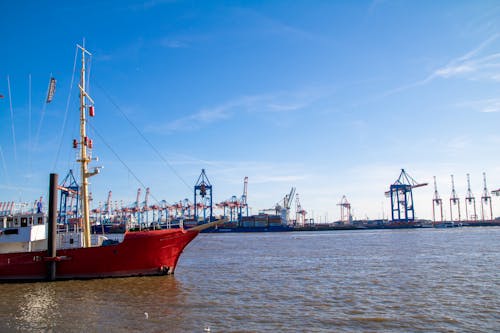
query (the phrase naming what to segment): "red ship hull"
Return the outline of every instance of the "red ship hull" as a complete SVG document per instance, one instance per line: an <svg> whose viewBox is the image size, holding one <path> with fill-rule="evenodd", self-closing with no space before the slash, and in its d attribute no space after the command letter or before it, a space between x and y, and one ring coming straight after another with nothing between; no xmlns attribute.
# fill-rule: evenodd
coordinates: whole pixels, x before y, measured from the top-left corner
<svg viewBox="0 0 500 333"><path fill-rule="evenodd" d="M49 273L49 266L51 261L56 261L56 279L60 280L67 279L80 279L171 274L174 273L179 257L184 249L198 234L200 230L167 229L163 230L128 232L124 235L123 241L117 244L95 247L58 250L56 258L48 258L46 251L0 254L0 280L46 280Z"/></svg>

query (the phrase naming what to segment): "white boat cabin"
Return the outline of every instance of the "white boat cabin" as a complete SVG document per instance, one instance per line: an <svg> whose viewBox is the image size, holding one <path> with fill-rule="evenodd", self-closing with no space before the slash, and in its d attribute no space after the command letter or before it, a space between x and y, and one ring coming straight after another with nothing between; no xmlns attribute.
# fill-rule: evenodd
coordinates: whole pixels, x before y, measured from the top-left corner
<svg viewBox="0 0 500 333"><path fill-rule="evenodd" d="M45 250L47 249L47 225L45 222L46 217L43 212L37 213L21 213L10 215L0 216L0 253L25 252Z"/></svg>

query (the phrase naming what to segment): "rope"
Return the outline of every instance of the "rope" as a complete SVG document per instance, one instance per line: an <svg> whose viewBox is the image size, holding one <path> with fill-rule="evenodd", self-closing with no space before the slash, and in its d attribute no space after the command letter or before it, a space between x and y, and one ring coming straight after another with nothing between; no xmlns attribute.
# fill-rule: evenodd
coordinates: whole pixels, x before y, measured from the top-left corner
<svg viewBox="0 0 500 333"><path fill-rule="evenodd" d="M4 170L6 180L8 185L10 185L10 181L8 176L6 164L2 148L1 144L0 147L0 156L2 161L2 165Z"/></svg>
<svg viewBox="0 0 500 333"><path fill-rule="evenodd" d="M73 71L71 79L69 92L66 105L61 133L60 143L58 149L54 165L54 169L56 169L56 166L58 162L63 140L64 139L64 135L67 123L67 117L69 109L69 104L70 106L72 88L73 86L76 69L77 57L78 53L78 49L79 48L75 47L75 55L74 60Z"/></svg>
<svg viewBox="0 0 500 333"><path fill-rule="evenodd" d="M104 89L97 81L96 85L100 88L111 103L122 115L128 122L136 131L139 135L150 147L160 158L170 169L182 182L190 191L191 187L187 183L178 173L173 167L163 156L145 136L123 111L121 109L118 105Z"/></svg>
<svg viewBox="0 0 500 333"><path fill-rule="evenodd" d="M44 100L42 107L40 122L39 122L37 130L35 139L35 143L34 148L36 149L38 146L38 141L40 132L45 114L46 108L47 103ZM52 76L52 72L49 77L49 85L47 88L47 92L45 96L47 96L49 92L50 86L50 79Z"/></svg>
<svg viewBox="0 0 500 333"><path fill-rule="evenodd" d="M11 126L13 138L14 157L17 165L17 154L16 139L15 132L14 119L12 103L11 92L10 80L9 76L7 76L8 88L9 102L10 108L11 122Z"/></svg>
<svg viewBox="0 0 500 333"><path fill-rule="evenodd" d="M120 157L117 153L111 146L97 130L91 123L87 123L95 133L115 156L135 179L141 186L145 191L147 187L143 183L136 175L132 170ZM159 204L160 202L155 196L150 193L150 196Z"/></svg>
<svg viewBox="0 0 500 333"><path fill-rule="evenodd" d="M29 114L28 135L29 139L29 172L31 175L32 171L32 146L31 144L32 140L31 136L32 126L32 94L31 96L32 91L32 87L31 74L29 74L29 106L28 110Z"/></svg>

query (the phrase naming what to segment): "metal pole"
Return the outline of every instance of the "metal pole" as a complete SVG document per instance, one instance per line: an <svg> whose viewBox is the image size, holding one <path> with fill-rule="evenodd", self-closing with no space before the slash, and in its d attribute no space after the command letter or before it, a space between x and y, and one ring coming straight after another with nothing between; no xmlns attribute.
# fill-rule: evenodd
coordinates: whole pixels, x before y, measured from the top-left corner
<svg viewBox="0 0 500 333"><path fill-rule="evenodd" d="M56 261L55 261L57 246L57 192L58 174L51 173L50 176L49 195L48 218L48 257L52 259L48 262L48 280L53 281L56 279Z"/></svg>

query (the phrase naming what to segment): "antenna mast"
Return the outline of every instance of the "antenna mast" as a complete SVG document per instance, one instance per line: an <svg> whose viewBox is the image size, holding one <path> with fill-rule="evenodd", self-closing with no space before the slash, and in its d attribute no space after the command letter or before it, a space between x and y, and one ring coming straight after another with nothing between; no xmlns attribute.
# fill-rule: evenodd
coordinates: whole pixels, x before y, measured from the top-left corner
<svg viewBox="0 0 500 333"><path fill-rule="evenodd" d="M86 50L84 46L76 45L82 52L82 56L81 61L82 65L81 70L81 75L79 87L80 91L80 141L73 140L73 147L76 148L78 143L80 146L80 157L77 161L81 164L82 193L81 198L82 202L83 242L83 247L91 247L90 229L89 196L88 187L89 183L88 179L93 176L99 173L99 169L95 168L92 172L88 172L88 165L92 159L91 154L87 152L87 148L92 149L92 140L87 137L86 130L86 110L89 109L89 115L94 116L94 103L92 99L85 90L86 85L85 78L85 54L91 55L91 53ZM87 105L87 98L91 104Z"/></svg>

